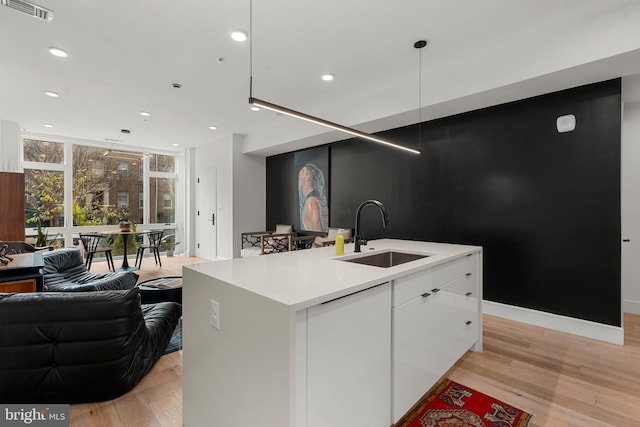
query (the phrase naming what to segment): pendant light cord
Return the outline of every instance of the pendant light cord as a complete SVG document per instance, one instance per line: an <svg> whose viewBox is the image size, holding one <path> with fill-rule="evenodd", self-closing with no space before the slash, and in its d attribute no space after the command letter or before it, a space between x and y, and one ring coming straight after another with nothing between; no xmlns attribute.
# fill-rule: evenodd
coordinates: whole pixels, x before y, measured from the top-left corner
<svg viewBox="0 0 640 427"><path fill-rule="evenodd" d="M252 93L253 71L253 2L254 1L250 0L250 11L249 34L249 39L250 59L249 63L250 73L249 72L250 78L250 85L249 83L250 91L249 98L252 98Z"/></svg>
<svg viewBox="0 0 640 427"><path fill-rule="evenodd" d="M419 115L418 131L419 147L419 151L422 152L422 49L429 43L425 40L420 40L415 42L413 46L419 50L419 104L419 109L418 107Z"/></svg>
<svg viewBox="0 0 640 427"><path fill-rule="evenodd" d="M419 105L419 151L423 152L422 151L422 48L419 48Z"/></svg>

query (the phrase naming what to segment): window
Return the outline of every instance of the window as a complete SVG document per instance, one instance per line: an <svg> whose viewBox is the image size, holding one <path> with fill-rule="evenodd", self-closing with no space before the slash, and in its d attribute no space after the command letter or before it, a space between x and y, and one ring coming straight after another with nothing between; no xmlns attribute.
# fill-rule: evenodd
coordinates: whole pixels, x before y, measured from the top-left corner
<svg viewBox="0 0 640 427"><path fill-rule="evenodd" d="M149 155L149 167L151 172L166 172L175 173L175 157L166 155Z"/></svg>
<svg viewBox="0 0 640 427"><path fill-rule="evenodd" d="M92 174L97 178L102 178L104 175L104 163L102 160L98 160L90 159L89 161L92 166Z"/></svg>
<svg viewBox="0 0 640 427"><path fill-rule="evenodd" d="M118 175L118 179L122 180L126 180L128 177L128 164L126 163L120 163L117 168Z"/></svg>
<svg viewBox="0 0 640 427"><path fill-rule="evenodd" d="M119 209L125 209L129 207L129 193L127 192L118 192L117 196L118 200L117 205Z"/></svg>
<svg viewBox="0 0 640 427"><path fill-rule="evenodd" d="M173 199L171 195L165 193L163 196L163 208L167 209L171 209L173 206Z"/></svg>
<svg viewBox="0 0 640 427"><path fill-rule="evenodd" d="M46 141L26 139L23 142L24 161L58 164L64 164L64 144Z"/></svg>
<svg viewBox="0 0 640 427"><path fill-rule="evenodd" d="M97 226L117 224L124 212L130 220L140 223L147 221L154 223L171 223L175 221L175 156L147 153L152 171L144 168L148 161L141 161L146 153L95 146L82 145L71 142L55 142L24 138L22 146L25 181L25 234L30 237L34 236L38 225L48 229L49 236L54 236L58 233L69 237L78 232L76 226ZM149 218L144 217L145 197L148 201ZM149 194L144 193L145 183L150 183ZM65 182L71 193L65 191ZM73 242L69 241L64 244L70 246ZM138 194L138 204L134 201ZM130 201L130 195L135 199ZM64 222L69 218L73 220Z"/></svg>
<svg viewBox="0 0 640 427"><path fill-rule="evenodd" d="M64 184L65 180L64 167L64 144L40 140L26 139L23 142L23 150L25 185L25 228L35 228L39 226L46 228L64 226Z"/></svg>
<svg viewBox="0 0 640 427"><path fill-rule="evenodd" d="M44 228L64 226L64 173L61 171L56 171L40 169L24 169L25 182L25 219L26 221L25 228L35 228L39 226Z"/></svg>
<svg viewBox="0 0 640 427"><path fill-rule="evenodd" d="M135 177L128 177L128 169L138 164L133 156L134 160L126 160L106 156L104 148L73 144L72 149L73 167L73 225L78 226L103 225L116 224L122 213L117 210L121 209L119 193L134 194L142 191L142 183ZM142 217L142 210L135 205L128 214L133 218L137 219ZM125 202L129 208L128 198Z"/></svg>
<svg viewBox="0 0 640 427"><path fill-rule="evenodd" d="M152 177L150 180L150 221L152 224L163 223L171 223L175 222L175 178L166 178Z"/></svg>

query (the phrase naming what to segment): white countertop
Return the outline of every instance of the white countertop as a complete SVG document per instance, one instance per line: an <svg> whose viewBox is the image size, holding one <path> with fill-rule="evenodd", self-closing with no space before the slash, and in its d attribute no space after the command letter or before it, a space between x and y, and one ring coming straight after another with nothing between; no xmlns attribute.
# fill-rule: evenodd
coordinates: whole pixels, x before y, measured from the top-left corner
<svg viewBox="0 0 640 427"><path fill-rule="evenodd" d="M388 268L384 268L340 261L341 258L352 258L354 244L345 244L345 256L335 256L335 247L318 248L275 254L189 265L183 268L197 271L246 290L250 291L286 305L295 311L350 294L441 263L479 251L482 247L474 246L387 239L371 241L362 248L361 256L390 249L431 255L425 258Z"/></svg>

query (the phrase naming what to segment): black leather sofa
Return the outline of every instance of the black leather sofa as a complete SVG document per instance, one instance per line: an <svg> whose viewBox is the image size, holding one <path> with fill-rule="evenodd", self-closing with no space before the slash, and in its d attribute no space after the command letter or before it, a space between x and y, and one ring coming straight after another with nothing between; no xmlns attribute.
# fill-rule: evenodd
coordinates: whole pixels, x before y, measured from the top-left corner
<svg viewBox="0 0 640 427"><path fill-rule="evenodd" d="M138 275L130 271L124 272L108 272L96 274L89 272L85 264L79 248L65 248L43 253L44 266L42 270L44 291L67 292L80 292L104 290L120 290L133 288L138 280Z"/></svg>
<svg viewBox="0 0 640 427"><path fill-rule="evenodd" d="M81 403L111 400L129 391L144 377L163 354L181 314L181 304L170 302L145 305L140 304L139 291L137 287L130 290L71 293L51 292L12 294L0 294L0 403Z"/></svg>

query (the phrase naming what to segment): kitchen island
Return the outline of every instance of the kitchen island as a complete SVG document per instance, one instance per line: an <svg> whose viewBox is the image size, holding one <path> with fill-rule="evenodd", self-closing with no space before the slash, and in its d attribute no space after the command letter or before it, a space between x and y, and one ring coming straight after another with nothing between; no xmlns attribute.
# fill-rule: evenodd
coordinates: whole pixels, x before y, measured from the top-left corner
<svg viewBox="0 0 640 427"><path fill-rule="evenodd" d="M252 425L281 427L350 426L388 426L398 420L468 349L481 350L482 252L481 247L384 239L369 242L361 254L353 254L353 244L345 245L345 256L337 257L332 247L185 266L183 276L183 423L188 427L217 425L228 427ZM387 268L344 261L388 250L429 256Z"/></svg>

